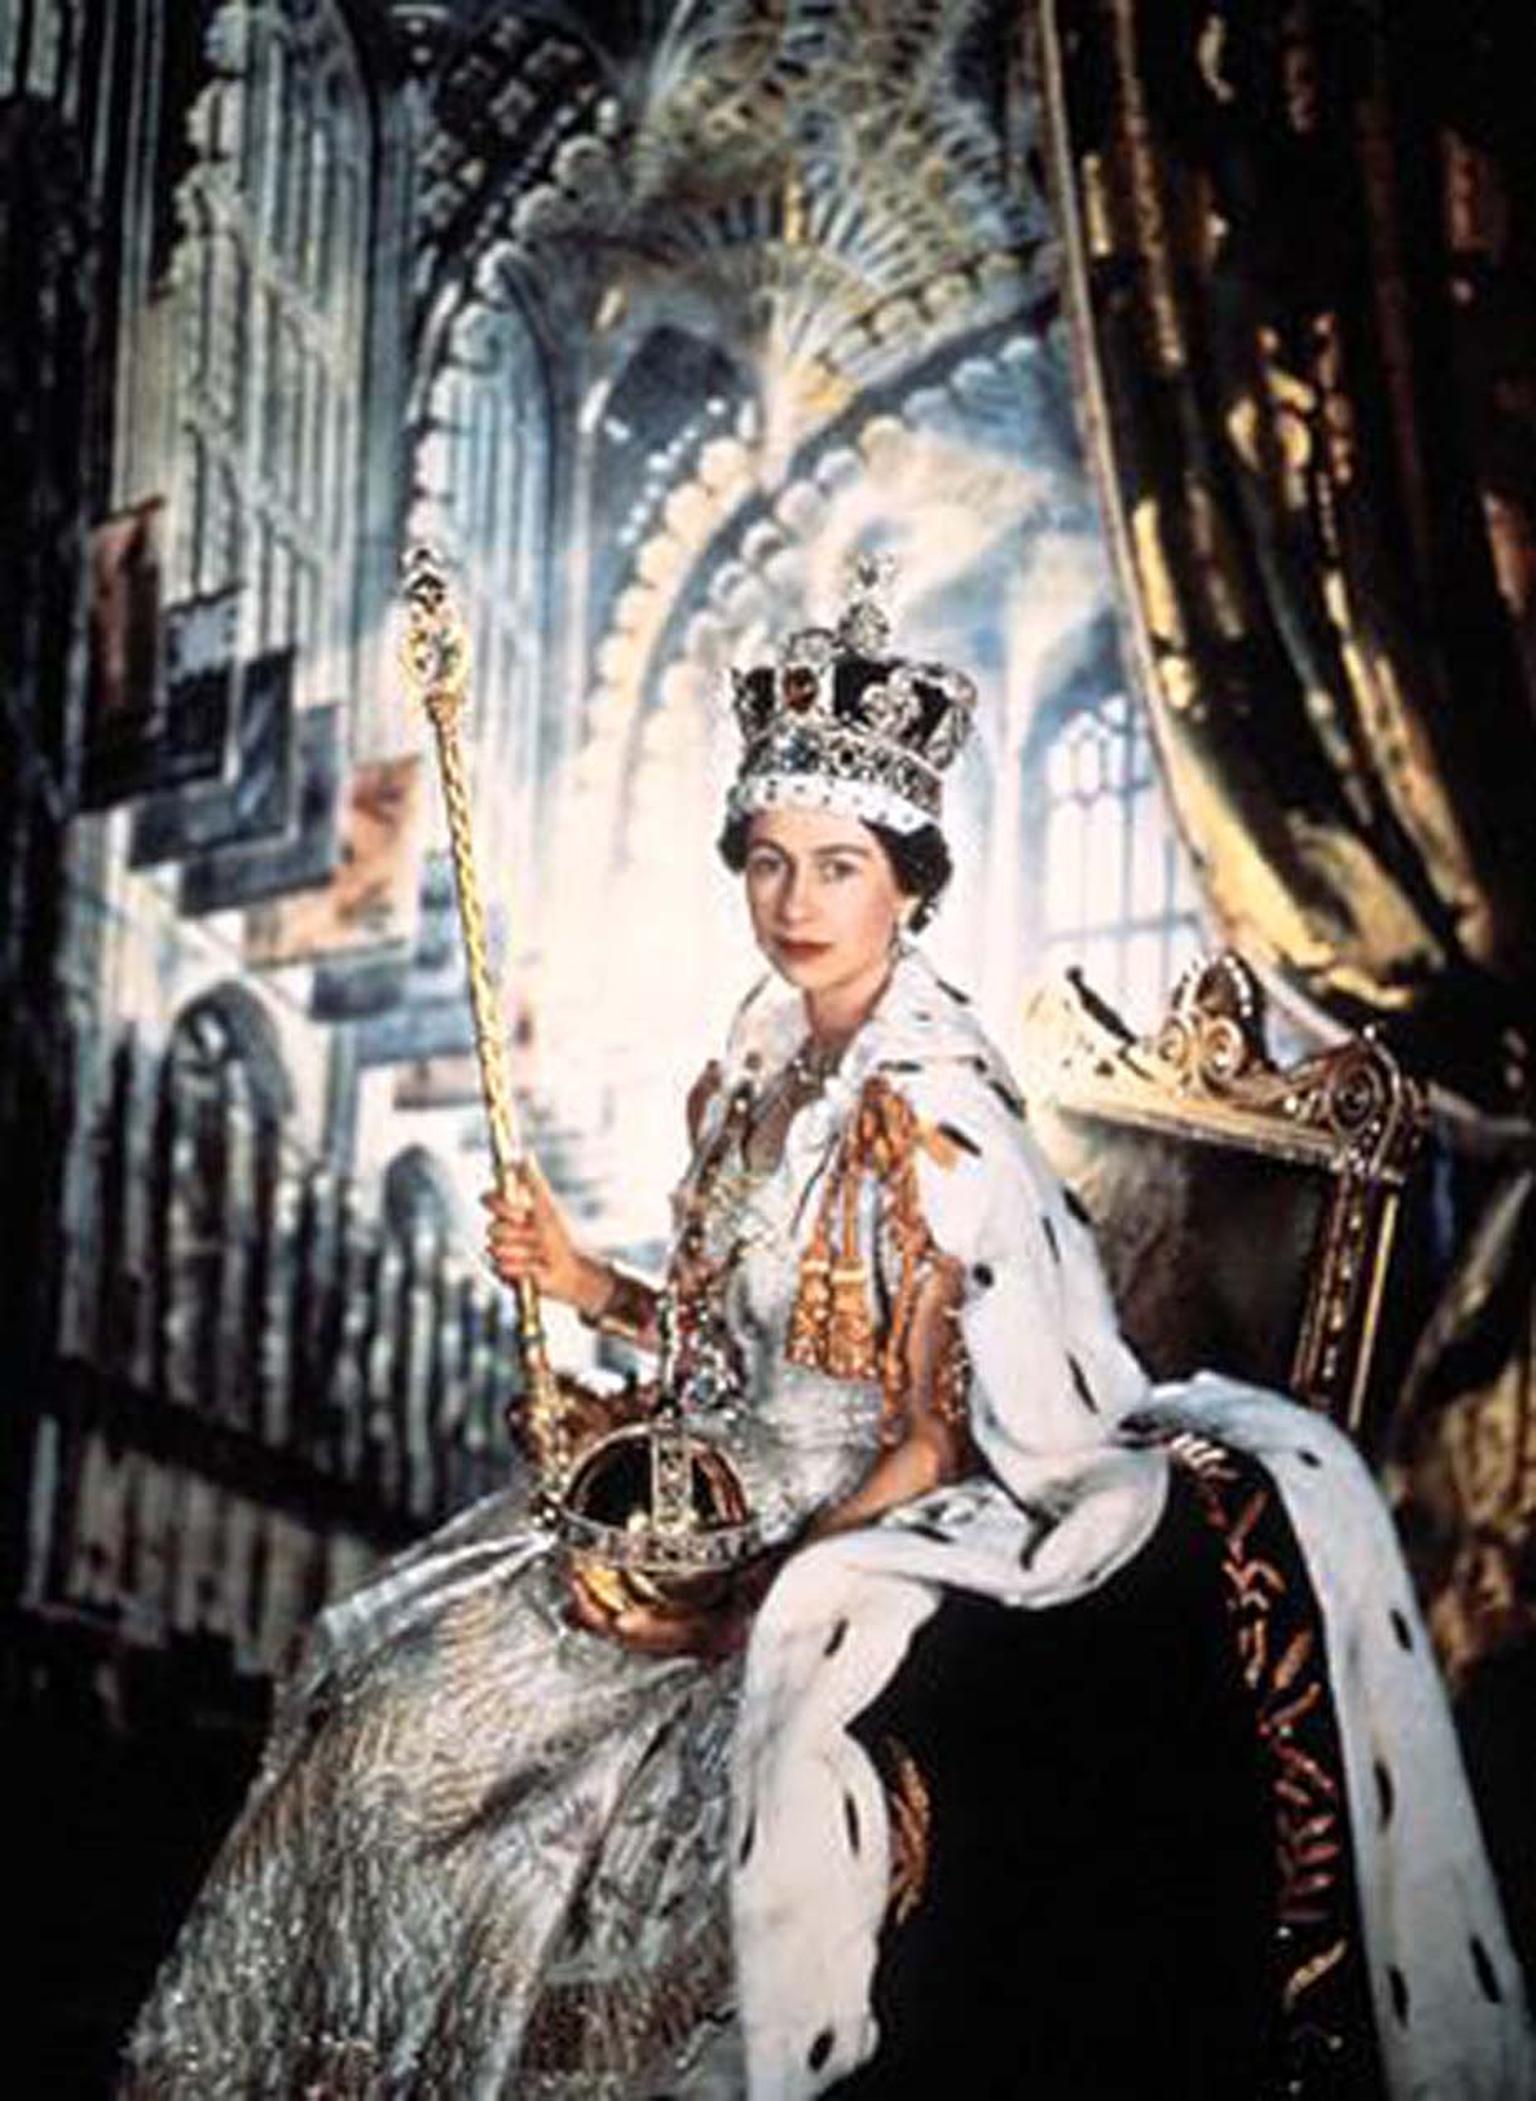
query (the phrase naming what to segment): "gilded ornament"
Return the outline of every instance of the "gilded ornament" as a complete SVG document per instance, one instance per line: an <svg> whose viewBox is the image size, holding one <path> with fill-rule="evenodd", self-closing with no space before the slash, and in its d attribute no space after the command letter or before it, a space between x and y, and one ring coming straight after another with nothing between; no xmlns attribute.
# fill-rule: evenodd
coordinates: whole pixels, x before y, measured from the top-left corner
<svg viewBox="0 0 1536 2101"><path fill-rule="evenodd" d="M1156 499L1150 496L1139 499L1131 510L1130 519L1134 555L1146 623L1155 641L1168 642L1182 649L1188 644L1181 606L1163 540L1161 507Z"/></svg>
<svg viewBox="0 0 1536 2101"><path fill-rule="evenodd" d="M1111 196L1103 160L1098 154L1083 155L1080 167L1080 177L1087 249L1091 258L1096 261L1106 260L1115 253L1114 220Z"/></svg>
<svg viewBox="0 0 1536 2101"><path fill-rule="evenodd" d="M922 1213L915 1166L924 1131L909 1104L878 1074L866 1082L845 1131L824 1188L810 1244L802 1258L786 1350L789 1361L843 1379L879 1379L883 1392L881 1440L889 1448L905 1436L912 1375L910 1349L919 1294L937 1265L943 1263ZM883 1344L877 1344L869 1271L859 1244L860 1195L867 1183L875 1187L877 1204L876 1239L894 1251L896 1272ZM964 1423L969 1371L957 1324L950 1323L934 1376L932 1402L943 1418L958 1427ZM836 1226L838 1254L828 1262Z"/></svg>
<svg viewBox="0 0 1536 2101"><path fill-rule="evenodd" d="M1116 1037L1077 1001L1033 1023L1036 1039L1053 1038L1048 1060L1038 1053L1035 1089L1056 1113L1093 1117L1264 1154L1326 1174L1331 1189L1288 1380L1293 1390L1355 1430L1362 1418L1403 1184L1428 1127L1424 1094L1377 1041L1358 1039L1282 1070L1271 1061L1264 1041L1262 988L1246 965L1230 952L1193 964L1178 983L1167 1015L1148 1038Z"/></svg>
<svg viewBox="0 0 1536 2101"><path fill-rule="evenodd" d="M1152 348L1161 373L1171 376L1183 371L1187 362L1181 322L1174 290L1170 248L1161 195L1158 152L1148 113L1138 46L1139 26L1131 0L1114 0L1114 37L1122 104L1122 140L1128 165L1131 210L1144 269L1152 323Z"/></svg>
<svg viewBox="0 0 1536 2101"><path fill-rule="evenodd" d="M890 1920L899 1927L916 1912L928 1883L930 1868L932 1813L931 1791L920 1767L907 1747L893 1736L882 1739L877 1756L890 1824L890 1863L887 1907Z"/></svg>
<svg viewBox="0 0 1536 2101"><path fill-rule="evenodd" d="M1192 543L1198 559L1198 575L1209 616L1218 634L1225 640L1237 640L1247 633L1236 572L1225 536L1221 516L1205 478L1191 470L1184 477L1185 510Z"/></svg>
<svg viewBox="0 0 1536 2101"><path fill-rule="evenodd" d="M1196 56L1201 75L1214 98L1225 105L1235 101L1235 90L1223 70L1226 53L1227 22L1224 15L1212 12L1203 23L1196 44Z"/></svg>

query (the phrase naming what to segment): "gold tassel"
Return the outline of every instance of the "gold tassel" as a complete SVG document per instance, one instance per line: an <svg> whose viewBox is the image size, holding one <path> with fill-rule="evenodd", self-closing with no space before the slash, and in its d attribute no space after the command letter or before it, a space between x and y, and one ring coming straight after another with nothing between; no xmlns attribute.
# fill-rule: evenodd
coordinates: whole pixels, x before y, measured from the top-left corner
<svg viewBox="0 0 1536 2101"><path fill-rule="evenodd" d="M834 1263L831 1273L831 1309L825 1369L833 1377L851 1380L873 1379L878 1371L873 1320L869 1297L869 1270L860 1255Z"/></svg>
<svg viewBox="0 0 1536 2101"><path fill-rule="evenodd" d="M826 1238L824 1218L819 1218L810 1243L800 1263L796 1295L790 1318L786 1343L787 1361L807 1369L825 1369L828 1352L828 1336L832 1305L831 1260Z"/></svg>
<svg viewBox="0 0 1536 2101"><path fill-rule="evenodd" d="M916 1168L918 1145L927 1144L941 1157L946 1141L919 1123L909 1103L878 1076L865 1085L828 1178L809 1245L801 1260L786 1344L788 1361L842 1380L880 1380L884 1389L881 1434L886 1445L899 1443L905 1434L906 1352L924 1265L936 1252L920 1207ZM877 1334L869 1266L859 1245L859 1201L865 1175L872 1175L880 1190L882 1218L895 1246L899 1265L894 1301L883 1345ZM952 1383L963 1392L963 1351L955 1337L959 1358ZM838 1225L836 1257L832 1252L834 1219Z"/></svg>
<svg viewBox="0 0 1536 2101"><path fill-rule="evenodd" d="M831 1376L853 1380L875 1378L877 1370L873 1314L870 1302L869 1273L858 1242L858 1212L863 1158L856 1134L854 1157L849 1161L841 1182L841 1241L839 1258L833 1265L831 1275L831 1310L827 1367Z"/></svg>

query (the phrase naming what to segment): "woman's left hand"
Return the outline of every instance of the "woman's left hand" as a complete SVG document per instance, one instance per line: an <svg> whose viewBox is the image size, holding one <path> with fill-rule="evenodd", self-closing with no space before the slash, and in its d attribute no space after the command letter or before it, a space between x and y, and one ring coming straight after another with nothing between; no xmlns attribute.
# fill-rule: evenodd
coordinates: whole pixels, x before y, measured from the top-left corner
<svg viewBox="0 0 1536 2101"><path fill-rule="evenodd" d="M786 1548L766 1549L740 1571L725 1596L710 1606L687 1610L637 1600L610 1606L579 1584L573 1590L570 1610L575 1623L644 1654L660 1657L690 1656L711 1663L739 1653L746 1645L755 1613L786 1555Z"/></svg>
<svg viewBox="0 0 1536 2101"><path fill-rule="evenodd" d="M576 1624L643 1654L662 1658L686 1656L716 1662L744 1647L751 1613L742 1611L733 1597L712 1608L686 1612L636 1601L619 1606L607 1606L579 1588L571 1598L570 1615Z"/></svg>

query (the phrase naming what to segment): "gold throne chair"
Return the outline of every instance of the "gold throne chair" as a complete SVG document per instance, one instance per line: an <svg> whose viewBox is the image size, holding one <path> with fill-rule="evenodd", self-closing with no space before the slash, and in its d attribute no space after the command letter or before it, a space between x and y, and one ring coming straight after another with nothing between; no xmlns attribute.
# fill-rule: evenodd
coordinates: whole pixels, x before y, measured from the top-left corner
<svg viewBox="0 0 1536 2101"><path fill-rule="evenodd" d="M1384 1047L1366 1034L1281 1067L1267 1047L1263 988L1239 957L1227 951L1193 964L1179 982L1162 1022L1146 1036L1135 1036L1076 973L1037 992L1026 1014L1024 1072L1033 1128L1055 1168L1092 1221L1124 1329L1154 1379L1178 1378L1208 1367L1285 1391L1326 1412L1368 1448L1383 1424L1395 1354L1391 1303L1407 1286L1415 1258L1398 1233L1405 1186L1427 1129L1425 1096Z"/></svg>

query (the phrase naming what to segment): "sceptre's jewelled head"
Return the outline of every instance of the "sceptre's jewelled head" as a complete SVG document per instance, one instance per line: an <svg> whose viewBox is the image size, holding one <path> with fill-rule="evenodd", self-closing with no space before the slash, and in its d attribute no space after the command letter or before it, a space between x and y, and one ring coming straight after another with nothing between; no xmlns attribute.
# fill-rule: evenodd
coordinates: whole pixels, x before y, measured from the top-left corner
<svg viewBox="0 0 1536 2101"><path fill-rule="evenodd" d="M446 565L435 549L418 544L407 551L402 563L402 588L407 610L405 628L398 647L402 671L426 708L457 707L466 696L470 670L469 633L449 587Z"/></svg>

